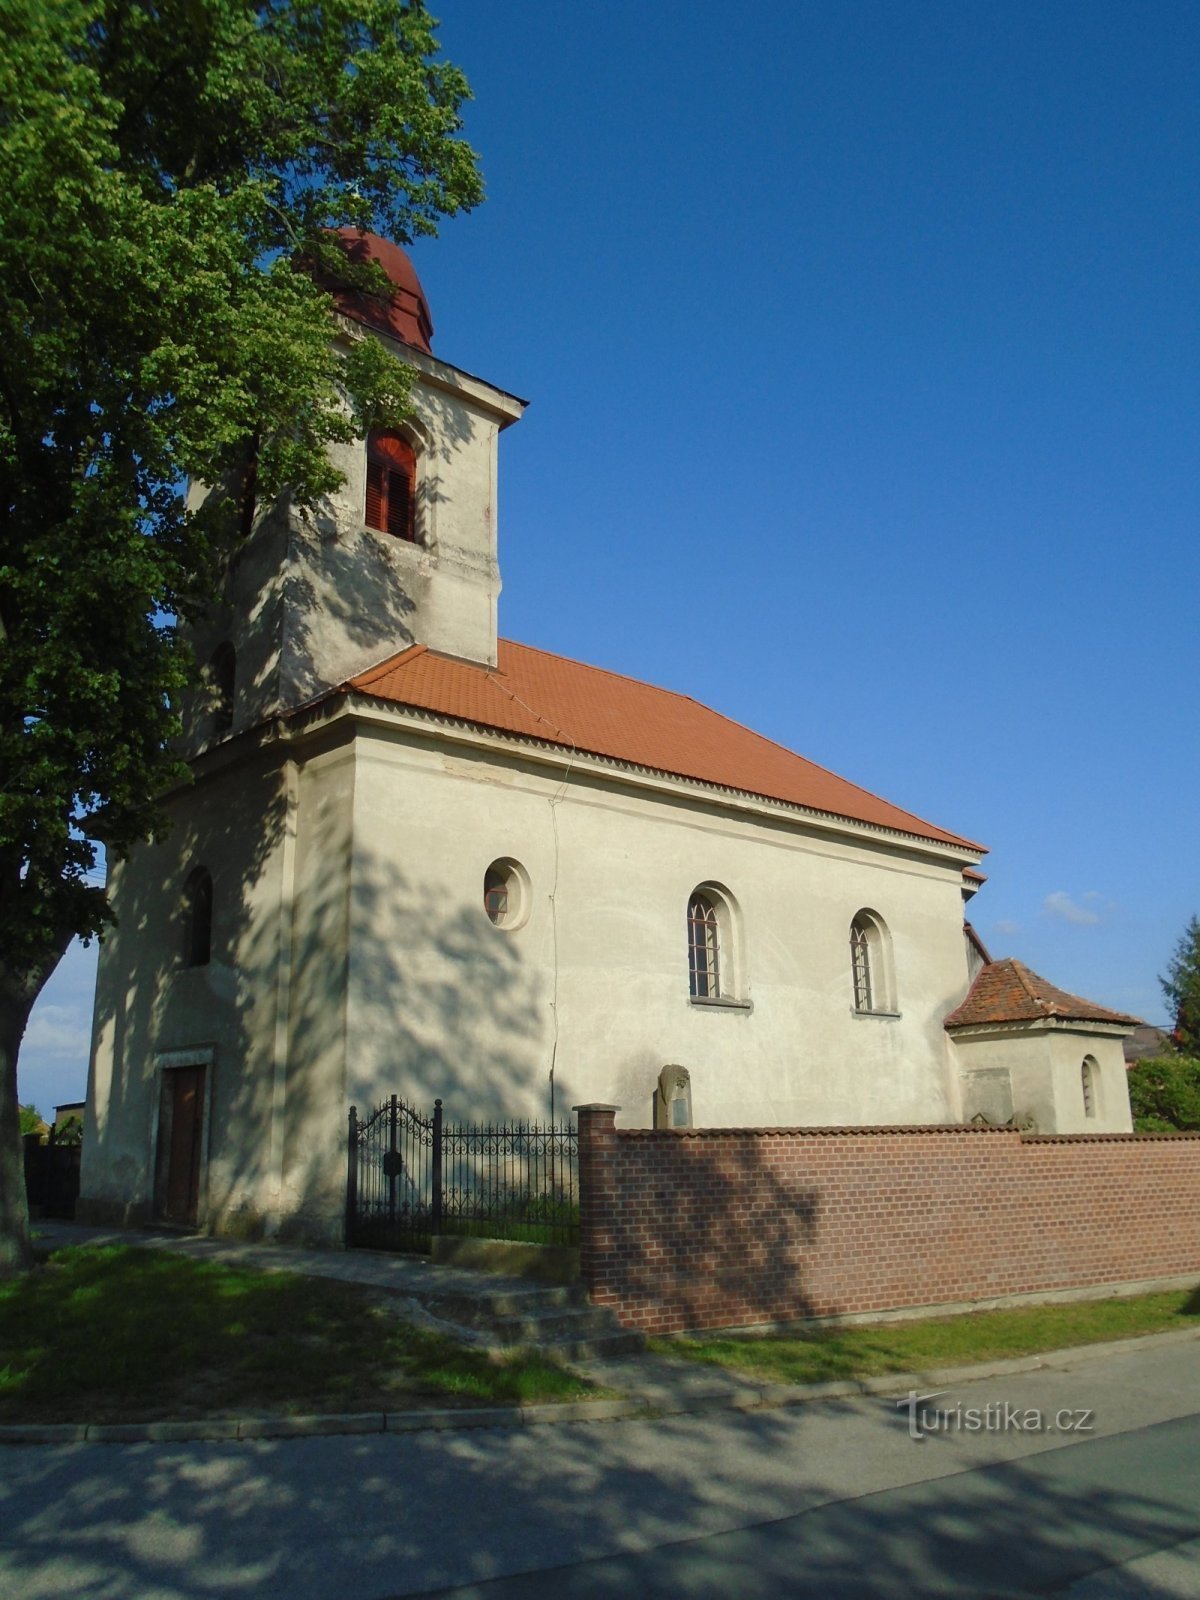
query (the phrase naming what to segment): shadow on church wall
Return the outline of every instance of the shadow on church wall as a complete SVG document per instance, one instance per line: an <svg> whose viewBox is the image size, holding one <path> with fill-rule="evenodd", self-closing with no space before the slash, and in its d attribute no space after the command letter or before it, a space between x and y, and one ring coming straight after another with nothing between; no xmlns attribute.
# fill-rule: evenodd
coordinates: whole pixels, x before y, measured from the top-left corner
<svg viewBox="0 0 1200 1600"><path fill-rule="evenodd" d="M531 1114L516 1088L542 1076L546 1003L517 942L496 934L481 904L450 906L415 864L404 872L356 838L349 877L351 812L335 776L303 795L294 845L285 845L289 815L284 780L268 755L199 782L174 800L175 825L163 844L142 847L119 873L118 922L102 952L95 1024L100 1098L82 1180L87 1213L97 1220L144 1220L154 1212L160 1099L172 1052L212 1050L203 1217L223 1230L256 1235L283 1215L286 1231L337 1241L344 1202L346 1115L352 1099L362 1111L394 1091L427 1110L439 1095L451 1114L481 1121ZM184 883L197 864L212 872L214 905L211 960L204 966L185 965ZM287 849L295 849L294 900L287 914ZM114 1067L104 1110L105 1061Z"/></svg>

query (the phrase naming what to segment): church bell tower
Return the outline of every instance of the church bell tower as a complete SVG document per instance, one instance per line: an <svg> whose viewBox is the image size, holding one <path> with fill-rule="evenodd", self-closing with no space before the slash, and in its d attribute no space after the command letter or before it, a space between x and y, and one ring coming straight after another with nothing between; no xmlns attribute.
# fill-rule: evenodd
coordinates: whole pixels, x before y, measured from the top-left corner
<svg viewBox="0 0 1200 1600"><path fill-rule="evenodd" d="M208 667L210 688L191 723L188 745L194 749L304 704L372 665L416 643L480 664L495 665L500 577L497 556L497 445L499 433L522 416L525 402L434 356L429 306L408 254L378 236L344 228L337 237L353 262L377 262L389 279L389 295L335 292L338 343L371 337L415 371L411 415L400 429L331 448L344 483L316 510L300 511L285 494L275 505L257 507L245 540L229 563L218 611L191 636L198 659Z"/></svg>

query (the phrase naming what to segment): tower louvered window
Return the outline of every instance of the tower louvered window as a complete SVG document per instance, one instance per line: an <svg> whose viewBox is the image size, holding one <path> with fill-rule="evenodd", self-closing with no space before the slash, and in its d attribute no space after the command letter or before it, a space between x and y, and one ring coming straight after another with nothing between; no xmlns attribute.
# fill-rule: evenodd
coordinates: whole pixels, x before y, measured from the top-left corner
<svg viewBox="0 0 1200 1600"><path fill-rule="evenodd" d="M418 542L415 513L416 458L412 446L401 435L394 433L372 434L368 440L365 521L368 526L409 542Z"/></svg>

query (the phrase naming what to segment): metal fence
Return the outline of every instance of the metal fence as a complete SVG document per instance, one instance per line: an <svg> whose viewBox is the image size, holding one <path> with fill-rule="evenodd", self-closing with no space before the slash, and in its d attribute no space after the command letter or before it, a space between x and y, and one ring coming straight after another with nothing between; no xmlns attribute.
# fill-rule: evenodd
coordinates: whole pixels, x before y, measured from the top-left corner
<svg viewBox="0 0 1200 1600"><path fill-rule="evenodd" d="M577 1244L579 1233L577 1128L568 1123L445 1124L440 1098L429 1117L392 1095L361 1122L354 1107L349 1112L346 1233L347 1245L428 1252L434 1235L463 1235L547 1244Z"/></svg>
<svg viewBox="0 0 1200 1600"><path fill-rule="evenodd" d="M52 1128L49 1137L44 1144L36 1133L23 1136L24 1171L28 1204L32 1215L73 1220L80 1187L81 1146L78 1138L62 1138Z"/></svg>

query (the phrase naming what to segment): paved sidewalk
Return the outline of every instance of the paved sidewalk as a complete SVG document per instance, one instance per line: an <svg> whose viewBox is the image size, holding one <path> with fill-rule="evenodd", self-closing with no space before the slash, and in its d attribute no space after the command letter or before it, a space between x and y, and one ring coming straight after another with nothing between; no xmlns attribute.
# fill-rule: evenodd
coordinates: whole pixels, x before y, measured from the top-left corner
<svg viewBox="0 0 1200 1600"><path fill-rule="evenodd" d="M361 1250L310 1250L279 1244L247 1243L215 1237L150 1230L107 1229L45 1219L31 1225L36 1250L86 1244L117 1244L149 1249L165 1249L202 1259L211 1259L250 1267L293 1271L305 1275L361 1284L409 1297L428 1292L434 1284L439 1295L483 1293L498 1290L528 1291L535 1286L532 1280L434 1264L426 1257Z"/></svg>
<svg viewBox="0 0 1200 1600"><path fill-rule="evenodd" d="M1035 1356L875 1378L796 1385L768 1382L643 1352L571 1362L575 1370L622 1398L506 1407L440 1408L436 1404L408 1411L115 1424L0 1425L0 1444L220 1440L390 1433L606 1421L727 1410L752 1411L870 1395L887 1396L1049 1369L1070 1370L1079 1364L1199 1340L1200 1330L1183 1331L1047 1352ZM436 1265L423 1259L364 1251L314 1251L188 1235L95 1228L45 1220L34 1225L35 1245L42 1250L76 1244L124 1244L368 1285L406 1298L419 1315L421 1296L486 1296L505 1289L520 1295L535 1287L529 1280Z"/></svg>

